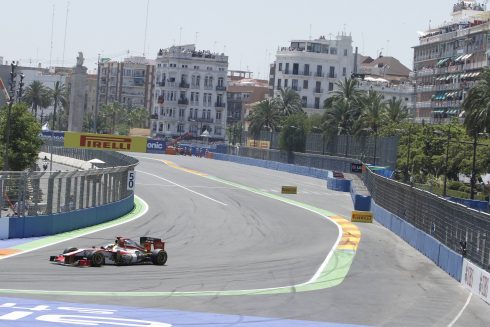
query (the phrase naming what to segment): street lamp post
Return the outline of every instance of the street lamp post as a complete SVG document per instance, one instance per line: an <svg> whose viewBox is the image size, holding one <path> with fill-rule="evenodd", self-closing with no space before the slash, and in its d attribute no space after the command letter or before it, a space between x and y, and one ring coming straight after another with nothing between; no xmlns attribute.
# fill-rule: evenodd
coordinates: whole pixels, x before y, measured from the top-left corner
<svg viewBox="0 0 490 327"><path fill-rule="evenodd" d="M3 170L8 172L9 167L8 152L10 140L11 113L12 107L15 100L15 83L16 85L15 79L16 75L15 70L16 66L13 61L11 64L10 80L9 82L10 86L8 110L7 115L6 138L4 156L4 165Z"/></svg>
<svg viewBox="0 0 490 327"><path fill-rule="evenodd" d="M470 197L473 201L474 199L475 194L476 176L476 157L477 139L478 135L479 134L475 133L473 141L473 155L472 170L471 181L470 179L471 187Z"/></svg>
<svg viewBox="0 0 490 327"><path fill-rule="evenodd" d="M94 118L93 125L94 133L97 133L97 120L99 101L99 95L100 67L100 54L98 55L97 68L97 73L96 92L96 102L94 110Z"/></svg>
<svg viewBox="0 0 490 327"><path fill-rule="evenodd" d="M449 125L448 133L447 138L446 150L445 165L445 170L443 188L443 196L446 197L447 195L447 183L448 167L449 149L451 137L451 125Z"/></svg>
<svg viewBox="0 0 490 327"><path fill-rule="evenodd" d="M408 139L407 150L407 156L405 172L405 182L407 183L409 180L409 173L410 169L409 168L410 164L411 146L411 130L412 126L410 124L409 129Z"/></svg>

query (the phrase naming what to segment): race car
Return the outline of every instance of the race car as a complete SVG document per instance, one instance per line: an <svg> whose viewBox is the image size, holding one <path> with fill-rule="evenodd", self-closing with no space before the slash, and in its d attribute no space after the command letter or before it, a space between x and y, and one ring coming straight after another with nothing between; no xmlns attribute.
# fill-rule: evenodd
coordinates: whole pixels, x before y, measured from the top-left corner
<svg viewBox="0 0 490 327"><path fill-rule="evenodd" d="M99 267L106 264L119 265L126 265L152 263L155 265L164 265L167 260L167 254L164 248L165 242L158 238L148 237L140 237L140 242L138 243L130 239L118 236L114 242L98 248L96 247L79 249L74 247L65 249L62 254L55 256L50 256L50 261L57 264L87 267Z"/></svg>

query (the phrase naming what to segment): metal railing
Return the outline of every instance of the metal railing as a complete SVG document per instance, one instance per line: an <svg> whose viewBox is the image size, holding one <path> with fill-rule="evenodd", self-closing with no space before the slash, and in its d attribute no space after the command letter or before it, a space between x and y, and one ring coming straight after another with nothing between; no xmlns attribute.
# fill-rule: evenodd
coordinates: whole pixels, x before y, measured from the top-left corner
<svg viewBox="0 0 490 327"><path fill-rule="evenodd" d="M477 211L456 203L447 200L432 193L378 175L367 169L362 177L365 184L376 204L430 235L457 253L461 253L461 242L466 241L466 258L488 271L490 270L490 215L486 213Z"/></svg>
<svg viewBox="0 0 490 327"><path fill-rule="evenodd" d="M48 215L99 206L125 199L133 194L133 190L128 190L128 171L132 171L138 163L137 159L115 152L81 149L63 148L53 141L54 145L43 145L42 151L51 152L56 155L87 161L97 158L105 162L100 168L87 170L57 171L41 171L3 172L0 177L0 187L3 195L0 199L0 216L29 216Z"/></svg>

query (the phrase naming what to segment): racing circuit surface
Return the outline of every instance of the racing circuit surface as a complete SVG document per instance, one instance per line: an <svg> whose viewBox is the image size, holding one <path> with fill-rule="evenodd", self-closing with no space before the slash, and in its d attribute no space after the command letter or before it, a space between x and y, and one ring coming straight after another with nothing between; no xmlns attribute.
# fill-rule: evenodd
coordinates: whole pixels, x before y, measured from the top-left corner
<svg viewBox="0 0 490 327"><path fill-rule="evenodd" d="M332 255L332 251L339 243L339 225L310 208L328 211L333 216L349 217L352 209L350 194L327 190L324 181L308 177L203 158L146 154L138 157L136 194L148 204L148 211L138 219L68 241L0 260L0 289L30 290L11 294L1 292L0 296L99 305L109 305L273 318L276 323L292 319L297 320L371 326L490 326L490 307L478 298L469 296L460 284L399 238L378 224L358 225L362 235L352 262ZM60 266L48 263L48 258L71 246L83 247L103 245L113 240L117 234L138 240L140 236L162 237L169 256L166 266L141 265L117 267L83 268ZM298 185L298 195L280 195L281 185ZM335 277L324 283L317 282L322 267ZM66 291L59 293L42 293L36 291Z"/></svg>

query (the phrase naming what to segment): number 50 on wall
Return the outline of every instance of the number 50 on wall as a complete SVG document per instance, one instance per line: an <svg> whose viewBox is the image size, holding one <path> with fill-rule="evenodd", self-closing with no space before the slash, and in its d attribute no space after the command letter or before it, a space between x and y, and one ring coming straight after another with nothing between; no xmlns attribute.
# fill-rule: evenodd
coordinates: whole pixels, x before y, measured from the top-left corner
<svg viewBox="0 0 490 327"><path fill-rule="evenodd" d="M129 172L128 170L127 186L127 190L134 190L135 182L135 171L131 170Z"/></svg>

